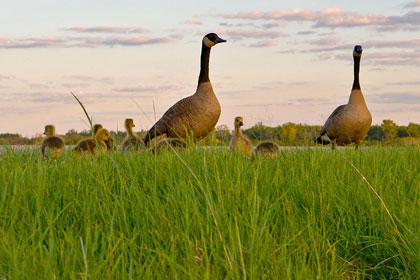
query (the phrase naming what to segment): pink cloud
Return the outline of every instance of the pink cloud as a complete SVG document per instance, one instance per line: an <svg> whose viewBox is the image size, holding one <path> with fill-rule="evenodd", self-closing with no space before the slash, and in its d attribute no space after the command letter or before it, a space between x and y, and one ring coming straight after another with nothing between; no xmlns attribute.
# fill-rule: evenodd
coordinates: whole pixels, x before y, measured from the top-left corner
<svg viewBox="0 0 420 280"><path fill-rule="evenodd" d="M407 3L404 7L405 8L413 8L420 7L420 0L418 0L416 1Z"/></svg>
<svg viewBox="0 0 420 280"><path fill-rule="evenodd" d="M279 43L275 40L262 40L260 41L250 45L252 47L260 48L263 47L270 47L277 46L277 43Z"/></svg>
<svg viewBox="0 0 420 280"><path fill-rule="evenodd" d="M149 31L148 29L141 27L127 27L109 26L103 25L105 26L85 27L81 27L79 26L67 28L63 28L63 30L68 31L78 32L85 33L144 33Z"/></svg>
<svg viewBox="0 0 420 280"><path fill-rule="evenodd" d="M282 32L267 30L243 29L245 30L239 29L218 29L220 30L216 30L216 33L229 36L243 39L241 38L273 38L286 37L289 35L287 34Z"/></svg>
<svg viewBox="0 0 420 280"><path fill-rule="evenodd" d="M172 41L172 39L166 37L162 38L153 38L141 36L116 36L114 37L63 37L65 38L57 37L37 37L18 39L6 39L0 41L0 48L50 48L54 47L57 48L80 47L91 47L89 48L104 46L137 46L155 44L166 43Z"/></svg>
<svg viewBox="0 0 420 280"><path fill-rule="evenodd" d="M178 85L170 85L166 86L154 85L141 85L137 86L116 88L112 89L117 92L156 92L168 90L181 90L185 87Z"/></svg>
<svg viewBox="0 0 420 280"><path fill-rule="evenodd" d="M268 28L273 28L282 27L286 26L286 23L282 21L276 21L276 22L264 24L263 27Z"/></svg>
<svg viewBox="0 0 420 280"><path fill-rule="evenodd" d="M258 10L244 11L236 13L231 13L219 14L218 16L223 18L230 19L266 20L300 21L314 22L314 27L328 27L333 28L344 27L348 28L358 26L373 26L390 28L391 25L395 29L408 28L411 26L420 26L420 12L409 12L401 16L387 16L371 14L364 15L351 11L345 11L339 8L327 8L320 11L315 11L307 9L274 10L265 12ZM415 5L419 2L418 0Z"/></svg>
<svg viewBox="0 0 420 280"><path fill-rule="evenodd" d="M197 19L190 19L184 22L187 24L196 25L200 25L202 24L201 20Z"/></svg>

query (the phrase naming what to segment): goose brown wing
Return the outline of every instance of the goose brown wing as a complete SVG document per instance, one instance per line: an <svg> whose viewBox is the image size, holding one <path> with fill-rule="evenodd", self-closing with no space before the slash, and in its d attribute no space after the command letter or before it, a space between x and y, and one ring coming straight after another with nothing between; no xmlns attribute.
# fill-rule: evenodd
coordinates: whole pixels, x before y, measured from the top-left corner
<svg viewBox="0 0 420 280"><path fill-rule="evenodd" d="M168 134L168 130L173 128L179 122L187 119L193 110L193 106L192 96L180 100L168 109L161 118L154 125L149 131L144 140L145 144L151 139L160 135L164 134Z"/></svg>
<svg viewBox="0 0 420 280"><path fill-rule="evenodd" d="M334 110L328 118L323 127L321 131L321 135L324 135L327 131L328 126L332 124L335 120L342 112L345 109L346 105L340 105Z"/></svg>

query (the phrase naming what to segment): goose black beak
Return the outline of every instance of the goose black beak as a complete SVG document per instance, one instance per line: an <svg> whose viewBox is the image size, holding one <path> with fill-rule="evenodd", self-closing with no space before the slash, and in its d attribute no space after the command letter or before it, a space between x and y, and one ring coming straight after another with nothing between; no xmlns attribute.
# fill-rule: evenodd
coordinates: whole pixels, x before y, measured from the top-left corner
<svg viewBox="0 0 420 280"><path fill-rule="evenodd" d="M218 37L215 42L216 44L219 43L223 43L227 41L223 39L219 37L219 39Z"/></svg>
<svg viewBox="0 0 420 280"><path fill-rule="evenodd" d="M243 122L239 122L239 126L243 126Z"/></svg>

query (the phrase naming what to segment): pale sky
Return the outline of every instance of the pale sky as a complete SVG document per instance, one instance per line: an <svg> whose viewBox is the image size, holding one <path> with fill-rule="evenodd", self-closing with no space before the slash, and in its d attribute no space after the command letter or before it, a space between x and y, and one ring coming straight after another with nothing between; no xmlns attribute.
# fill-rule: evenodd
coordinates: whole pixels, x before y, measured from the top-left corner
<svg viewBox="0 0 420 280"><path fill-rule="evenodd" d="M209 32L215 32L228 42L213 47L210 59L210 79L223 111L217 125L225 124L232 128L234 116L243 116L246 129L260 121L267 125L275 126L288 122L322 125L334 108L347 102L353 81L353 48L357 43L363 46L360 77L361 87L375 124L381 123L383 119L391 119L402 125L412 122L420 123L420 1L287 1L197 1L74 0L70 1L46 0L30 1L3 1L0 14L0 133L12 132L30 136L43 132L44 124L55 124L57 133L62 134L73 128L79 131L87 128L84 113L69 92L72 91L78 95L95 122L113 130L123 129L124 118L133 118L137 129L147 129L176 101L194 93L197 85L202 37Z"/></svg>

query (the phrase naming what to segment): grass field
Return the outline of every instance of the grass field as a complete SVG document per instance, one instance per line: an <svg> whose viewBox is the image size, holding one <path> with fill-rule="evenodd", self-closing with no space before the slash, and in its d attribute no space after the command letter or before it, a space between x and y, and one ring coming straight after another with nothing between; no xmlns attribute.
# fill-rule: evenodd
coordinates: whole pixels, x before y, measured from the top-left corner
<svg viewBox="0 0 420 280"><path fill-rule="evenodd" d="M260 157L253 159L219 149L179 151L179 157L170 151L158 155L117 152L90 158L66 155L58 160L43 160L38 150L13 151L5 148L0 154L0 279L251 279L420 279L420 149L416 147L400 148L371 148L336 150L313 149L283 150L275 160ZM382 203L357 171L361 172L382 199Z"/></svg>

